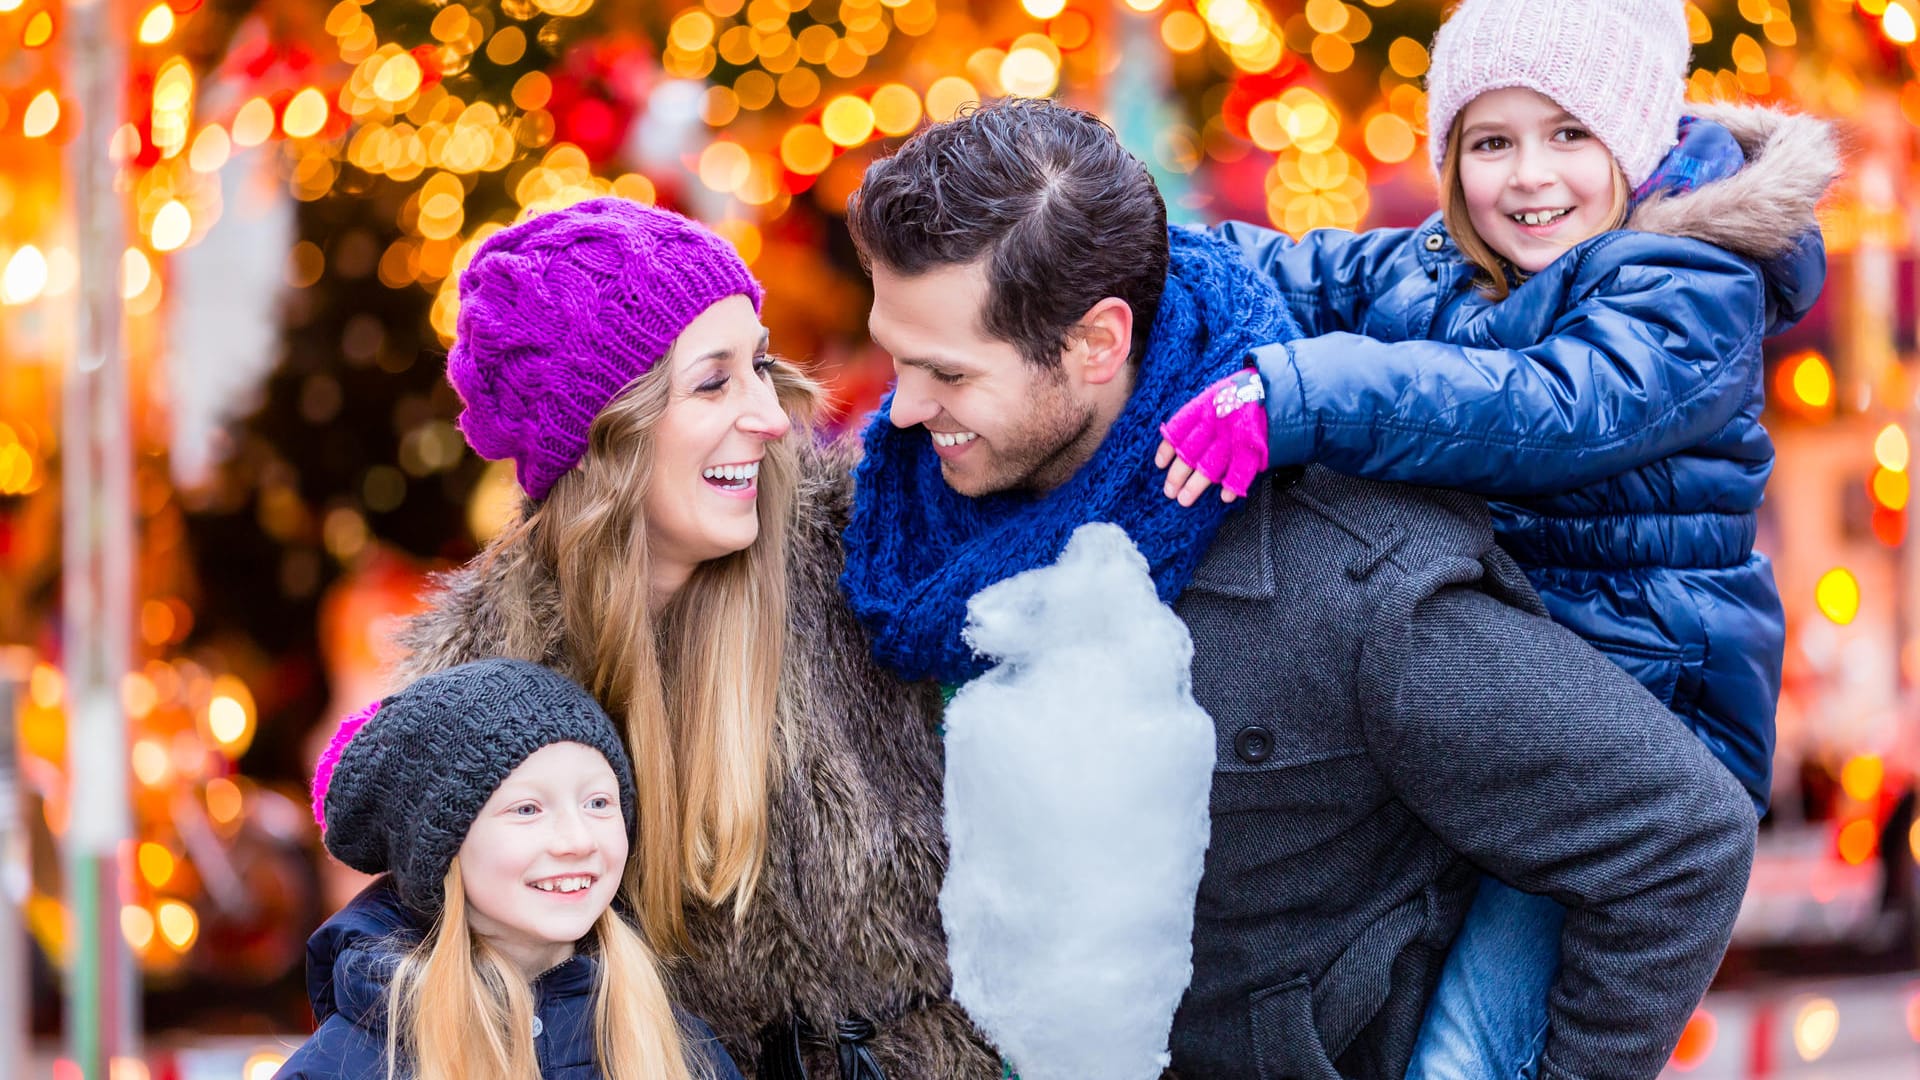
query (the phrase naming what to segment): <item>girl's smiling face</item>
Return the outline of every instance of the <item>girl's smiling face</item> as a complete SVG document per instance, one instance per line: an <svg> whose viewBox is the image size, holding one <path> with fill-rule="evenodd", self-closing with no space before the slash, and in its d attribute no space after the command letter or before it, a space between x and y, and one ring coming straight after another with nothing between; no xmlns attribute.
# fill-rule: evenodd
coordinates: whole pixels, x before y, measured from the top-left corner
<svg viewBox="0 0 1920 1080"><path fill-rule="evenodd" d="M1521 86L1482 93L1461 112L1459 123L1459 178L1471 225L1486 244L1523 273L1538 273L1575 244L1616 226L1627 196L1624 178L1609 151L1585 127L1549 98Z"/></svg>
<svg viewBox="0 0 1920 1080"><path fill-rule="evenodd" d="M458 853L470 926L531 978L566 960L614 899L628 857L629 841L616 773L599 751L578 743L548 744L527 758L498 787L474 821Z"/></svg>

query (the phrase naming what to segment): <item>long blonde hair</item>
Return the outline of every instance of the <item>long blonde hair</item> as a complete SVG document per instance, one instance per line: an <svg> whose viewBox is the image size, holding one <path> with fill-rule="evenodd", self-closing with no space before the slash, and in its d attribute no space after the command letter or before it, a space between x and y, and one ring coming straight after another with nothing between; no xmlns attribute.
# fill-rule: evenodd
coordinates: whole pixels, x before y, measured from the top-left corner
<svg viewBox="0 0 1920 1080"><path fill-rule="evenodd" d="M1472 224L1460 174L1462 115L1456 117L1449 132L1440 173L1444 190L1442 213L1444 226L1463 256L1480 270L1475 285L1494 302L1503 301L1511 293L1508 277L1512 265L1483 239ZM1617 161L1609 151L1613 177L1614 199L1606 224L1594 234L1620 228L1626 221L1630 186Z"/></svg>
<svg viewBox="0 0 1920 1080"><path fill-rule="evenodd" d="M776 698L787 630L786 540L799 478L798 453L785 440L768 443L758 477L758 539L746 550L701 564L664 610L653 610L644 500L652 483L653 429L671 401L670 354L601 411L592 424L585 458L493 546L490 557L507 560L504 595L498 598L507 648L530 659L544 659L545 618L532 601L546 582L557 588L568 671L589 689L621 725L634 763L639 829L624 887L648 941L669 954L688 947L683 904L688 893L715 906L730 899L740 915L757 883L767 852L767 803ZM777 398L803 438L819 401L817 387L790 364L776 360L770 371Z"/></svg>
<svg viewBox="0 0 1920 1080"><path fill-rule="evenodd" d="M468 923L459 858L455 858L444 879L444 913L416 946L400 959L388 991L386 1057L389 1080L538 1080L540 1074L533 1042L534 998L528 979ZM611 1080L711 1080L711 1064L704 1055L687 1055L685 1038L672 1010L654 955L633 927L609 906L592 930L599 949L593 1008L595 1049L601 1075Z"/></svg>

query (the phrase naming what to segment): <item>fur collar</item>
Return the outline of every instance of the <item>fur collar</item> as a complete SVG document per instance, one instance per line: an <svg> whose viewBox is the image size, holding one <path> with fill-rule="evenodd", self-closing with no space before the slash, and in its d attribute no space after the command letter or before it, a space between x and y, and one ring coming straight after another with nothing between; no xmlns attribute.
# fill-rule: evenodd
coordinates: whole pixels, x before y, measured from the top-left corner
<svg viewBox="0 0 1920 1080"><path fill-rule="evenodd" d="M1701 104L1688 106L1689 113L1728 128L1745 153L1748 161L1738 174L1684 193L1651 197L1631 215L1626 227L1636 230L1699 240L1762 262L1792 251L1798 238L1817 225L1815 208L1840 170L1840 157L1832 126L1828 121L1761 106Z"/></svg>

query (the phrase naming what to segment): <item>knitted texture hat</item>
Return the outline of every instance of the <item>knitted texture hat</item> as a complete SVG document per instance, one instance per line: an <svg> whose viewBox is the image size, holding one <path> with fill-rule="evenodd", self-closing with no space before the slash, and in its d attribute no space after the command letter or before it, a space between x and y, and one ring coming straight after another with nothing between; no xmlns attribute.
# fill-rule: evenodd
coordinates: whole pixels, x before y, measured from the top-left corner
<svg viewBox="0 0 1920 1080"><path fill-rule="evenodd" d="M1675 141L1691 47L1684 0L1464 0L1435 36L1428 75L1428 139L1435 170L1440 171L1452 125L1460 111L1486 91L1511 87L1527 87L1549 98L1590 129L1615 158L1632 188L1644 182Z"/></svg>
<svg viewBox="0 0 1920 1080"><path fill-rule="evenodd" d="M626 825L631 834L635 821L635 795L629 759L611 719L586 690L548 668L522 661L495 658L468 663L429 675L344 721L322 758L314 780L314 805L327 849L344 864L368 874L391 872L403 900L416 911L432 916L441 909L444 876L485 803L512 771L542 747L561 742L579 743L601 752L616 773Z"/></svg>
<svg viewBox="0 0 1920 1080"><path fill-rule="evenodd" d="M590 425L601 410L659 361L687 325L720 299L746 295L758 312L763 292L733 247L708 229L676 213L618 198L599 198L536 216L497 232L483 242L460 278L456 340L448 359L448 378L466 406L457 423L474 451L488 460L513 459L520 484L533 499L543 499L556 481L584 457Z"/></svg>

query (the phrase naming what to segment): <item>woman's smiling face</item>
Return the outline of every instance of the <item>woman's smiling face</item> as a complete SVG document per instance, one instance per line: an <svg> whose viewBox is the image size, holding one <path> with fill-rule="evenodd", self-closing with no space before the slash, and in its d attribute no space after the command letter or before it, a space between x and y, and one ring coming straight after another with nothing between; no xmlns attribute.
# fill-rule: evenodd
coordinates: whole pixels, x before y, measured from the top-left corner
<svg viewBox="0 0 1920 1080"><path fill-rule="evenodd" d="M1460 113L1459 176L1472 227L1489 247L1524 273L1539 272L1576 244L1612 227L1624 200L1624 180L1605 146L1558 104L1529 88L1511 87L1482 93Z"/></svg>
<svg viewBox="0 0 1920 1080"><path fill-rule="evenodd" d="M735 295L715 303L688 325L675 342L668 357L670 387L667 407L653 427L651 480L644 504L649 553L657 579L682 580L701 563L747 549L758 538L758 471L767 443L785 436L792 424L777 399L769 371L768 336L746 296Z"/></svg>

